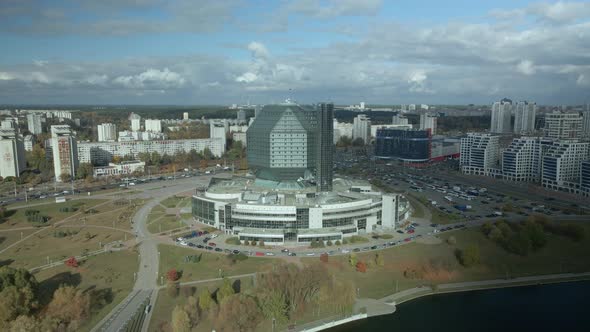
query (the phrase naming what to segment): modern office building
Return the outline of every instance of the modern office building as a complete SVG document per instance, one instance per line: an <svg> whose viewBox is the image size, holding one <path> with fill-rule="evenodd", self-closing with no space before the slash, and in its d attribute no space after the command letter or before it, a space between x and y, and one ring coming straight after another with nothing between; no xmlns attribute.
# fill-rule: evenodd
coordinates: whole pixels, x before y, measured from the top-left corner
<svg viewBox="0 0 590 332"><path fill-rule="evenodd" d="M582 162L587 161L590 157L589 153L590 143L571 141L560 141L554 143L547 151L544 155L542 161L542 175L541 182L542 186L548 189L573 193L579 193L580 187L580 179Z"/></svg>
<svg viewBox="0 0 590 332"><path fill-rule="evenodd" d="M582 123L582 118L579 113L573 113L553 112L545 115L545 135L552 138L568 140L577 139L581 137Z"/></svg>
<svg viewBox="0 0 590 332"><path fill-rule="evenodd" d="M392 124L395 125L409 125L409 123L407 117L400 114L397 114L393 116L392 120Z"/></svg>
<svg viewBox="0 0 590 332"><path fill-rule="evenodd" d="M490 133L504 134L511 133L511 117L513 105L510 99L505 98L498 102L494 102L492 106Z"/></svg>
<svg viewBox="0 0 590 332"><path fill-rule="evenodd" d="M317 193L314 185L302 180L297 188L270 189L263 182L249 178L233 177L225 179L213 178L205 192L198 192L193 197L193 219L237 236L243 244L247 241L263 242L267 245L278 245L291 244L308 245L313 241L340 241L348 237L359 234L365 234L381 228L393 229L409 217L410 206L407 200L400 194L383 194L373 191L368 182L339 179L334 179L332 192Z"/></svg>
<svg viewBox="0 0 590 332"><path fill-rule="evenodd" d="M352 137L354 141L358 138L362 139L365 144L370 143L370 136L371 122L369 118L364 114L360 114L354 118L353 123Z"/></svg>
<svg viewBox="0 0 590 332"><path fill-rule="evenodd" d="M19 177L21 173L26 168L24 143L14 129L0 129L0 177L5 178L10 176L15 177Z"/></svg>
<svg viewBox="0 0 590 332"><path fill-rule="evenodd" d="M531 133L535 130L536 112L536 103L524 101L521 101L516 104L515 112L514 133L517 134L522 134Z"/></svg>
<svg viewBox="0 0 590 332"><path fill-rule="evenodd" d="M581 194L585 197L590 197L590 160L586 160L581 163L580 184L580 188Z"/></svg>
<svg viewBox="0 0 590 332"><path fill-rule="evenodd" d="M77 143L75 139L74 133L68 125L55 125L51 127L51 143L53 155L54 171L56 182L62 182L65 175L75 178L79 163L78 154Z"/></svg>
<svg viewBox="0 0 590 332"><path fill-rule="evenodd" d="M437 126L437 118L438 118L436 114L428 113L422 113L420 116L420 130L430 130L432 136L436 134Z"/></svg>
<svg viewBox="0 0 590 332"><path fill-rule="evenodd" d="M520 138L515 138L507 148L502 153L502 175L505 180L520 182L538 182L541 180L542 160L543 156L548 149L556 142L552 139L537 137L522 137Z"/></svg>
<svg viewBox="0 0 590 332"><path fill-rule="evenodd" d="M313 176L316 167L317 145L317 110L288 102L283 104L271 105L266 105L248 128L247 135L248 146L247 151L248 165L255 173L257 178L279 182L286 181L295 181L301 178L308 178Z"/></svg>
<svg viewBox="0 0 590 332"><path fill-rule="evenodd" d="M144 123L145 129L146 132L150 132L161 133L162 131L162 124L161 120L157 119L146 119Z"/></svg>
<svg viewBox="0 0 590 332"><path fill-rule="evenodd" d="M421 163L428 162L431 157L431 150L432 136L429 130L413 130L401 129L383 128L377 130L375 146L375 156L379 158L388 159L395 159L411 163Z"/></svg>
<svg viewBox="0 0 590 332"><path fill-rule="evenodd" d="M316 174L315 174L317 189L320 192L327 192L332 191L332 183L334 146L333 142L334 130L333 126L334 112L334 105L331 103L321 103L316 106L318 118L317 125L318 130L317 137L318 147L317 145L316 170Z"/></svg>
<svg viewBox="0 0 590 332"><path fill-rule="evenodd" d="M117 139L117 128L115 124L109 123L104 123L97 126L97 130L98 140L99 142L116 141Z"/></svg>
<svg viewBox="0 0 590 332"><path fill-rule="evenodd" d="M128 157L137 158L140 153L157 153L161 155L174 155L181 152L189 153L192 149L198 152L202 152L206 149L210 150L214 156L221 157L225 151L225 139L214 138L212 139L197 139L175 140L134 141L118 142L79 142L77 150L80 162L85 163L91 163L94 165L106 165L113 160L113 157Z"/></svg>
<svg viewBox="0 0 590 332"><path fill-rule="evenodd" d="M490 134L474 133L468 133L466 137L461 138L460 165L463 173L466 174L476 175L497 176L501 174L500 164L499 141L499 136Z"/></svg>
<svg viewBox="0 0 590 332"><path fill-rule="evenodd" d="M42 133L42 125L43 115L41 114L34 113L30 113L28 114L27 115L27 124L29 132L34 135L37 135Z"/></svg>

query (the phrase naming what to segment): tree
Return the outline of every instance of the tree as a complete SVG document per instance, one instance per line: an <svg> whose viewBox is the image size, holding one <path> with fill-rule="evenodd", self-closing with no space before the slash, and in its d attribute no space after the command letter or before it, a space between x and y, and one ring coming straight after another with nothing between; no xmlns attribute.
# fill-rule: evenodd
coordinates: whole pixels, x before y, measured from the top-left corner
<svg viewBox="0 0 590 332"><path fill-rule="evenodd" d="M184 306L184 311L188 314L190 321L191 326L195 326L198 324L199 316L198 300L197 298L193 296L188 296L187 301Z"/></svg>
<svg viewBox="0 0 590 332"><path fill-rule="evenodd" d="M178 280L179 279L179 275L178 271L174 268L173 268L169 270L166 275L168 281L170 282L174 282Z"/></svg>
<svg viewBox="0 0 590 332"><path fill-rule="evenodd" d="M70 182L71 180L71 175L67 173L62 173L60 176L61 183L62 182Z"/></svg>
<svg viewBox="0 0 590 332"><path fill-rule="evenodd" d="M526 256L530 251L532 247L531 239L523 232L517 232L512 235L504 241L504 248L510 252L523 256Z"/></svg>
<svg viewBox="0 0 590 332"><path fill-rule="evenodd" d="M91 307L91 301L90 294L72 286L62 286L55 291L52 300L47 307L47 315L55 319L61 324L67 325L70 329L75 330L79 327L84 320L89 316Z"/></svg>
<svg viewBox="0 0 590 332"><path fill-rule="evenodd" d="M189 316L187 312L180 306L176 305L172 313L172 328L174 332L190 332L191 324Z"/></svg>
<svg viewBox="0 0 590 332"><path fill-rule="evenodd" d="M79 179L83 179L92 178L93 176L93 168L92 164L88 163L80 163L79 168L78 166L77 177Z"/></svg>
<svg viewBox="0 0 590 332"><path fill-rule="evenodd" d="M356 265L356 271L359 272L365 273L367 269L367 264L362 261L358 261Z"/></svg>
<svg viewBox="0 0 590 332"><path fill-rule="evenodd" d="M357 258L355 253L351 253L349 256L349 262L352 267L356 267L357 263Z"/></svg>
<svg viewBox="0 0 590 332"><path fill-rule="evenodd" d="M15 320L10 323L10 327L9 331L12 332L38 331L41 330L38 321L35 317L31 316L23 315L19 315Z"/></svg>
<svg viewBox="0 0 590 332"><path fill-rule="evenodd" d="M217 292L217 301L220 305L224 299L234 294L235 293L230 280L226 278L223 278L223 282L222 285Z"/></svg>
<svg viewBox="0 0 590 332"><path fill-rule="evenodd" d="M349 147L352 143L352 142L351 138L345 135L343 136L341 136L336 144L337 147Z"/></svg>
<svg viewBox="0 0 590 332"><path fill-rule="evenodd" d="M215 157L209 148L205 148L202 152L202 158L207 161L210 160L214 159Z"/></svg>
<svg viewBox="0 0 590 332"><path fill-rule="evenodd" d="M252 297L241 294L237 294L231 296L221 304L217 324L222 327L223 330L234 331L247 331L254 330L261 320L262 315L255 301Z"/></svg>
<svg viewBox="0 0 590 332"><path fill-rule="evenodd" d="M380 267L383 267L384 265L384 260L382 255L380 254L376 254L375 259L375 264Z"/></svg>
<svg viewBox="0 0 590 332"><path fill-rule="evenodd" d="M450 236L447 240L447 243L450 245L455 245L457 242L455 237L454 236Z"/></svg>
<svg viewBox="0 0 590 332"><path fill-rule="evenodd" d="M73 267L75 268L79 266L79 264L77 260L74 256L71 256L67 261L66 259L65 265L69 267Z"/></svg>
<svg viewBox="0 0 590 332"><path fill-rule="evenodd" d="M480 254L479 247L476 245L471 245L459 252L459 260L462 265L466 267L470 267L475 265L479 263L480 261Z"/></svg>
<svg viewBox="0 0 590 332"><path fill-rule="evenodd" d="M211 307L213 300L210 291L206 288L204 288L199 294L198 300L198 304L200 308L200 309L205 311L209 309Z"/></svg>
<svg viewBox="0 0 590 332"><path fill-rule="evenodd" d="M529 221L527 221L522 231L525 232L531 241L531 245L533 250L537 250L545 246L547 242L547 237L545 233L541 224Z"/></svg>
<svg viewBox="0 0 590 332"><path fill-rule="evenodd" d="M279 324L284 323L288 321L288 306L285 299L285 295L275 290L271 290L265 292L258 296L259 304L261 310L264 317L270 320L274 318Z"/></svg>
<svg viewBox="0 0 590 332"><path fill-rule="evenodd" d="M0 329L6 327L6 324L21 315L28 315L30 312L38 307L38 284L34 276L28 270L20 268L16 269L6 266L0 269Z"/></svg>
<svg viewBox="0 0 590 332"><path fill-rule="evenodd" d="M365 143L363 139L359 137L358 137L352 141L352 146L356 147L360 147L365 145Z"/></svg>

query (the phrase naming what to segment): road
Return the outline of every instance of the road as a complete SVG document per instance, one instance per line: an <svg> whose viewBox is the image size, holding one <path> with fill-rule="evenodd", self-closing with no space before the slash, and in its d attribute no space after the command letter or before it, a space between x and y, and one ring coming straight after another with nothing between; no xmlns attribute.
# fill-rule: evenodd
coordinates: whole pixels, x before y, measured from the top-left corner
<svg viewBox="0 0 590 332"><path fill-rule="evenodd" d="M147 229L147 225L146 221L151 209L167 198L176 194L183 193L194 189L199 185L208 182L210 177L201 177L197 178L191 178L190 181L174 181L159 189L155 189L151 186L145 187L139 186L135 189L140 190L144 189L143 193L133 194L141 197L151 199L139 209L133 217L133 229L137 237L140 260L139 270L136 275L136 281L132 292L100 322L95 327L92 331L120 331L127 321L131 319L140 307L146 298L150 298L150 304L155 304L154 290L158 288L157 282L158 278L159 259L157 247L158 241ZM146 322L149 322L149 315L146 315Z"/></svg>

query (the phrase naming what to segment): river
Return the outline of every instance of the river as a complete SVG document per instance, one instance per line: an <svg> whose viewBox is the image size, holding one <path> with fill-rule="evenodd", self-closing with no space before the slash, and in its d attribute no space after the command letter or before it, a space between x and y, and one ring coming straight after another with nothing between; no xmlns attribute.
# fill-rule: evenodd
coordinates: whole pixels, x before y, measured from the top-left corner
<svg viewBox="0 0 590 332"><path fill-rule="evenodd" d="M328 330L329 332L378 331L398 331L402 332L423 331L479 332L486 331L553 331L590 331L590 281L575 282L507 288L433 295L400 304L395 314L373 317L368 319L357 321Z"/></svg>

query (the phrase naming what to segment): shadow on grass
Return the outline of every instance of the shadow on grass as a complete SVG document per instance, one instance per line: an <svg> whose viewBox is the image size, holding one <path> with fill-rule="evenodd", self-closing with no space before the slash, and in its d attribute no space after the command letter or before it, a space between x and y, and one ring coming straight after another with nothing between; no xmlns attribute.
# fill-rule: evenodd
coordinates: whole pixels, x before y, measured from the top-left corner
<svg viewBox="0 0 590 332"><path fill-rule="evenodd" d="M56 289L63 285L78 286L81 282L81 277L79 273L63 272L51 277L39 283L39 288L40 292L39 296L41 305L43 306L49 303Z"/></svg>

